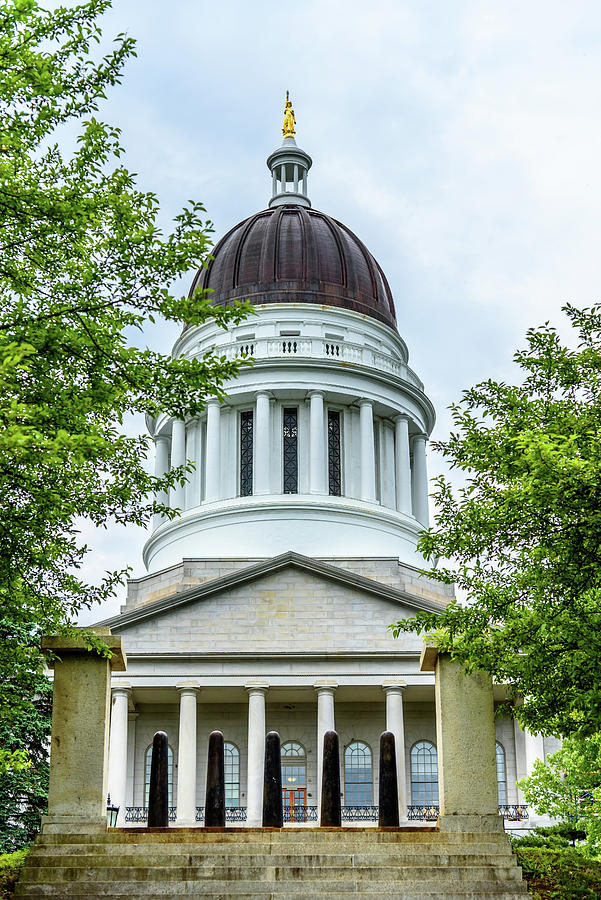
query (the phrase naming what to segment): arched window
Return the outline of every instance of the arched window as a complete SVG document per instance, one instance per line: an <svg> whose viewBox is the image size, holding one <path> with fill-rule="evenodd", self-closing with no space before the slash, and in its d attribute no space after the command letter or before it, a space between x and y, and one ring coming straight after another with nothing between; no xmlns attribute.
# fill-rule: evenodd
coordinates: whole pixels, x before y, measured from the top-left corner
<svg viewBox="0 0 601 900"><path fill-rule="evenodd" d="M372 755L369 747L365 742L354 741L345 748L344 764L345 800L345 806L371 806L373 801Z"/></svg>
<svg viewBox="0 0 601 900"><path fill-rule="evenodd" d="M411 796L413 805L426 806L438 804L438 779L437 750L435 745L429 741L421 740L414 744L411 750L410 762L411 766Z"/></svg>
<svg viewBox="0 0 601 900"><path fill-rule="evenodd" d="M501 743L497 741L496 744L496 763L498 787L498 804L507 805L507 780L505 754L504 748Z"/></svg>
<svg viewBox="0 0 601 900"><path fill-rule="evenodd" d="M294 789L302 787L306 787L306 752L304 747L299 742L289 741L281 745L282 781L282 789Z"/></svg>
<svg viewBox="0 0 601 900"><path fill-rule="evenodd" d="M152 745L150 745L145 752L145 770L144 793L144 806L148 807L151 768L152 752ZM173 807L173 752L170 746L168 748L168 803L169 807Z"/></svg>
<svg viewBox="0 0 601 900"><path fill-rule="evenodd" d="M240 770L239 757L239 751L236 745L230 742L224 742L224 763L225 785L225 802L227 808L239 807L240 803L240 783L239 774Z"/></svg>

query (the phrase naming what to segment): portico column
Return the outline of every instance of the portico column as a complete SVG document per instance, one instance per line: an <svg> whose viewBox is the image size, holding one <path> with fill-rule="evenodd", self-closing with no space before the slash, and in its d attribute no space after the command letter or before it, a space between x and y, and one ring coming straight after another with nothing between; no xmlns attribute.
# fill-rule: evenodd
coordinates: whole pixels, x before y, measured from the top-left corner
<svg viewBox="0 0 601 900"><path fill-rule="evenodd" d="M205 502L217 501L220 496L220 467L221 463L220 442L220 403L215 399L209 399L207 403L206 465L205 476Z"/></svg>
<svg viewBox="0 0 601 900"><path fill-rule="evenodd" d="M395 748L397 775L399 815L399 819L406 819L407 813L405 756L405 742L403 704L403 694L406 688L405 682L397 681L383 683L383 690L386 696L386 730L392 732L395 738Z"/></svg>
<svg viewBox="0 0 601 900"><path fill-rule="evenodd" d="M177 792L177 821L179 825L191 826L195 824L196 808L197 735L197 700L199 692L199 685L194 682L182 682L176 686L180 696Z"/></svg>
<svg viewBox="0 0 601 900"><path fill-rule="evenodd" d="M125 823L126 801L128 739L128 704L132 692L130 684L123 684L112 689L112 701L110 725L108 777L108 791L112 805L119 806L119 812L117 824L121 825Z"/></svg>
<svg viewBox="0 0 601 900"><path fill-rule="evenodd" d="M326 492L326 464L324 418L324 394L318 391L313 391L310 395L310 492L322 494Z"/></svg>
<svg viewBox="0 0 601 900"><path fill-rule="evenodd" d="M426 457L426 445L427 437L424 433L413 436L412 500L413 512L416 519L427 529L429 525L428 492L428 481Z"/></svg>
<svg viewBox="0 0 601 900"><path fill-rule="evenodd" d="M396 481L396 504L398 510L408 515L412 515L411 488L411 475L408 424L408 416L400 415L395 418L395 459Z"/></svg>
<svg viewBox="0 0 601 900"><path fill-rule="evenodd" d="M250 682L244 686L248 692L249 701L248 714L248 746L247 769L247 827L261 827L262 819L263 784L266 728L265 727L265 697L269 686L264 682Z"/></svg>
<svg viewBox="0 0 601 900"><path fill-rule="evenodd" d="M186 460L185 433L185 422L177 419L173 421L172 428L171 468L175 468L184 465ZM176 482L170 490L170 506L179 509L183 511L185 507L185 487Z"/></svg>
<svg viewBox="0 0 601 900"><path fill-rule="evenodd" d="M317 769L318 821L321 807L322 781L324 738L326 731L335 730L334 694L338 685L335 681L322 680L313 684L317 694Z"/></svg>
<svg viewBox="0 0 601 900"><path fill-rule="evenodd" d="M376 498L375 485L375 459L373 413L373 406L370 400L360 400L360 499L373 502Z"/></svg>
<svg viewBox="0 0 601 900"><path fill-rule="evenodd" d="M271 412L270 397L268 392L262 391L256 394L255 430L254 489L255 494L266 494L270 493L271 462L270 458L271 438Z"/></svg>
<svg viewBox="0 0 601 900"><path fill-rule="evenodd" d="M527 730L524 730L525 741L526 775L528 776L532 775L535 761L538 759L544 763L545 759L543 737L541 734L534 734Z"/></svg>
<svg viewBox="0 0 601 900"><path fill-rule="evenodd" d="M169 467L169 439L165 436L159 435L154 438L155 448L155 477L160 478L167 474ZM168 506L168 491L164 490L157 492L156 497L157 502ZM157 513L154 517L154 527L156 528L163 522L164 517Z"/></svg>

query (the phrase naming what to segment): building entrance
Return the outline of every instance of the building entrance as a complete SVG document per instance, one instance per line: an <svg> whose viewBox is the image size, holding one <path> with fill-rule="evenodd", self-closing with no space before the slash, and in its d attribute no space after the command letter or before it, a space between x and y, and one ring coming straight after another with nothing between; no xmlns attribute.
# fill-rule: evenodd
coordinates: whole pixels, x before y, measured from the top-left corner
<svg viewBox="0 0 601 900"><path fill-rule="evenodd" d="M283 744L281 748L281 764L282 786L283 812L285 822L307 822L307 790L306 767L306 755L304 747L297 742L290 741Z"/></svg>

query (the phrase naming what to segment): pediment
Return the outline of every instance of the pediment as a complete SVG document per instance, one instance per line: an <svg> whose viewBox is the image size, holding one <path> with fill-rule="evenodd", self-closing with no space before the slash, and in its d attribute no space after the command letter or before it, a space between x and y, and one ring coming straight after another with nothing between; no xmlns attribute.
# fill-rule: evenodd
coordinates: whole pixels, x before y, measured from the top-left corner
<svg viewBox="0 0 601 900"><path fill-rule="evenodd" d="M396 620L414 615L419 609L440 610L440 605L346 570L293 553L288 553L138 608L102 623L123 636L128 653L171 652L297 651L398 650L413 648L416 638L410 634L395 640L387 626Z"/></svg>

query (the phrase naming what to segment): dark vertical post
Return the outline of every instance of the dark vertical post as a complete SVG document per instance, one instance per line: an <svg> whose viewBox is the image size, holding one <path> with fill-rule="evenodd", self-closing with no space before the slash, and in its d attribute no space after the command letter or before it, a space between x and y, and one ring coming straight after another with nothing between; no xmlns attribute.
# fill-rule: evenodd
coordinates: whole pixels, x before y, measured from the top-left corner
<svg viewBox="0 0 601 900"><path fill-rule="evenodd" d="M225 785L224 762L224 741L223 734L219 731L213 731L209 736L208 759L205 804L205 827L225 827Z"/></svg>
<svg viewBox="0 0 601 900"><path fill-rule="evenodd" d="M262 820L263 827L283 828L282 786L281 781L281 761L280 738L278 732L272 731L266 734L264 773L263 811Z"/></svg>
<svg viewBox="0 0 601 900"><path fill-rule="evenodd" d="M148 806L148 827L168 827L169 823L168 769L168 738L165 732L160 731L154 734L152 750Z"/></svg>
<svg viewBox="0 0 601 900"><path fill-rule="evenodd" d="M398 791L395 743L394 733L386 731L381 734L380 741L379 788L379 819L378 823L380 827L399 827Z"/></svg>
<svg viewBox="0 0 601 900"><path fill-rule="evenodd" d="M334 731L327 731L324 736L324 743L321 800L321 811L320 826L341 826L340 775L339 750L338 734Z"/></svg>

